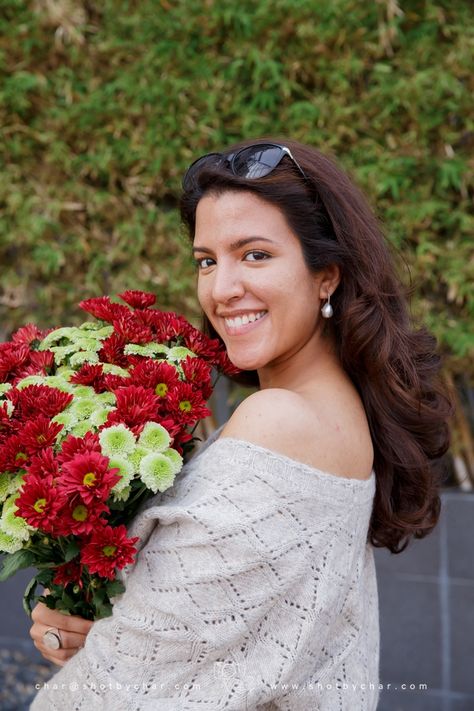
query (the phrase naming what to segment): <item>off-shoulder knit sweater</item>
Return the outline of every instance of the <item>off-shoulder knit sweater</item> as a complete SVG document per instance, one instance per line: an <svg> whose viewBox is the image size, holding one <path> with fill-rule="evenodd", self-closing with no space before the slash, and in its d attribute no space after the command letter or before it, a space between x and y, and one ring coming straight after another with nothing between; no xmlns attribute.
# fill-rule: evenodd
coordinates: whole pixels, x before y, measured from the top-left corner
<svg viewBox="0 0 474 711"><path fill-rule="evenodd" d="M127 590L115 599L112 617L95 622L82 649L41 689L32 704L31 711L251 711L255 709L295 711L373 711L377 707L379 646L378 601L372 546L366 542L375 489L375 473L365 480L331 475L241 439L218 438L219 430L186 465L174 487L151 500L130 526L130 535L141 537L136 562L122 573Z"/></svg>

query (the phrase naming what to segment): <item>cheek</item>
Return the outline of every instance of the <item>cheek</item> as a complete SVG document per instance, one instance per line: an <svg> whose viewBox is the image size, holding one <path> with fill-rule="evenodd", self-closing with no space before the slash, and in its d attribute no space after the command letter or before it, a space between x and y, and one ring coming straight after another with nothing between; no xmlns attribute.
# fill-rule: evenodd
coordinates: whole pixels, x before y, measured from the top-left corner
<svg viewBox="0 0 474 711"><path fill-rule="evenodd" d="M212 310L212 302L209 282L198 278L197 289L197 297L201 308L207 317L211 320Z"/></svg>

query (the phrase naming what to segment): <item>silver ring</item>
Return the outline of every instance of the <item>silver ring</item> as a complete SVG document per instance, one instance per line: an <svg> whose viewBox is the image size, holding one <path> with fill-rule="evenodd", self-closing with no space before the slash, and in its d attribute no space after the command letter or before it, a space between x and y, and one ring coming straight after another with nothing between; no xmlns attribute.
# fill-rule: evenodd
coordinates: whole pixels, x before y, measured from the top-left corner
<svg viewBox="0 0 474 711"><path fill-rule="evenodd" d="M59 650L62 646L62 642L60 634L59 629L55 628L50 628L44 632L43 637L43 642L46 647L53 650Z"/></svg>

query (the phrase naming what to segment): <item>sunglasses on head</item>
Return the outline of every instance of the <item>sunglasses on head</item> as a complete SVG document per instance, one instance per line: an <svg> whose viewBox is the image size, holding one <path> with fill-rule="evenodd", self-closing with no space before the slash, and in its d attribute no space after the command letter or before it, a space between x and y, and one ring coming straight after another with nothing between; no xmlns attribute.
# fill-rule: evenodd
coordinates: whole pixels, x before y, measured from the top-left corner
<svg viewBox="0 0 474 711"><path fill-rule="evenodd" d="M236 152L228 154L214 153L207 154L194 161L185 173L182 184L184 190L188 191L195 187L197 175L204 167L223 167L227 168L236 176L252 180L264 177L271 173L285 157L290 158L305 180L309 180L287 146L270 143L262 143L243 148Z"/></svg>

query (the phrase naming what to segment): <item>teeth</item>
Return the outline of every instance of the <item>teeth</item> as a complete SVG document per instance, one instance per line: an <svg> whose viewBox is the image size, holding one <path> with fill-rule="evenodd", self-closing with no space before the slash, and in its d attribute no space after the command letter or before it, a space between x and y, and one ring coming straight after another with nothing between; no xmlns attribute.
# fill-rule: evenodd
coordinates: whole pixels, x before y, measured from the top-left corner
<svg viewBox="0 0 474 711"><path fill-rule="evenodd" d="M262 311L257 313L251 313L243 315L242 317L238 316L234 318L225 318L226 324L231 328L239 328L243 325L254 322L262 317L267 311Z"/></svg>

